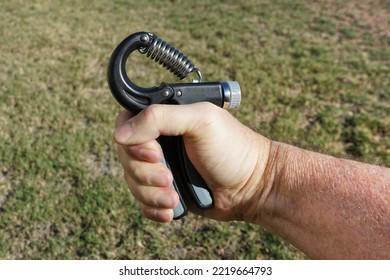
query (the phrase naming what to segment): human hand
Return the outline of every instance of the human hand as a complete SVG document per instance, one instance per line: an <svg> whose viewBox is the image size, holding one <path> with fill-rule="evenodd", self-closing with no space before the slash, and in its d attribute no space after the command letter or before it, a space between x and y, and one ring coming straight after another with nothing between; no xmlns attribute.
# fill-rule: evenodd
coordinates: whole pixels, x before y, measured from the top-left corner
<svg viewBox="0 0 390 280"><path fill-rule="evenodd" d="M117 117L114 139L117 144L118 155L124 171L124 176L133 195L139 202L141 209L146 217L154 221L165 222L171 221L173 217L173 209L179 202L178 194L171 188L172 175L169 169L161 163L162 151L156 139L161 135L170 136L182 135L188 157L203 178L213 194L214 204L212 208L205 210L190 208L192 212L218 220L238 220L251 221L258 213L265 191L268 187L265 172L270 150L270 141L241 124L229 112L209 103L199 103L188 105L153 105L148 107L135 116L127 111L121 112Z"/></svg>

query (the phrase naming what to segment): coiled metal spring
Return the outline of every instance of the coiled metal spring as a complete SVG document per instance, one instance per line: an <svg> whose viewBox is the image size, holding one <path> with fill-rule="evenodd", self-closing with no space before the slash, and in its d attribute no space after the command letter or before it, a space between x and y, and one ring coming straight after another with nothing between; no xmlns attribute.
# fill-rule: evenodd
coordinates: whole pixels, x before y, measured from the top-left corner
<svg viewBox="0 0 390 280"><path fill-rule="evenodd" d="M140 49L140 52L144 54L148 57L161 65L167 69L179 78L181 79L185 78L188 74L192 72L196 72L199 78L199 83L202 78L201 73L198 68L195 68L194 64L182 53L178 50L153 34L149 34L152 36L152 40L150 44L147 48Z"/></svg>

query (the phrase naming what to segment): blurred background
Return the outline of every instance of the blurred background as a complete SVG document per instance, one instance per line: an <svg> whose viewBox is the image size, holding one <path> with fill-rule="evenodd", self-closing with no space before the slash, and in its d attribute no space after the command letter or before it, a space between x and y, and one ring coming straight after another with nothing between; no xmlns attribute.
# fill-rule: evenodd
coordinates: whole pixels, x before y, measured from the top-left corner
<svg viewBox="0 0 390 280"><path fill-rule="evenodd" d="M121 109L109 92L106 80L106 69L111 52L124 37L138 31L151 31L183 52L202 70L205 81L237 80L241 85L243 97L239 110L232 112L241 122L273 139L338 156L390 166L390 23L390 2L378 0L306 1L302 0L224 1L201 0L193 1L160 1L156 0L130 1L70 1L0 0L0 259L306 259L305 255L261 227L237 222L221 223L190 215L181 220L162 225L144 219L126 186L112 140L115 117ZM178 80L167 71L143 56L135 54L130 59L129 76L140 85L151 86Z"/></svg>

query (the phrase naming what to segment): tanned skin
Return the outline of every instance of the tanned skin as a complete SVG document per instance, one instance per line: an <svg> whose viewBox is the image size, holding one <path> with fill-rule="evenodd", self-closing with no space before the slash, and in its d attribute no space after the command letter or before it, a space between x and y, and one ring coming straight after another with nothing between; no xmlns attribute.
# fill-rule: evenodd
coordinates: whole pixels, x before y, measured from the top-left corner
<svg viewBox="0 0 390 280"><path fill-rule="evenodd" d="M225 110L208 103L199 103L190 105L177 106L167 105L152 105L135 116L126 111L120 113L117 118L114 139L118 147L118 155L124 170L124 176L133 195L139 202L141 210L147 218L160 222L170 222L173 217L173 209L178 203L178 197L171 187L172 175L168 168L161 163L162 153L160 146L155 139L161 135L183 135L186 150L190 159L205 180L213 193L214 207L208 210L191 209L194 213L221 221L238 220L260 225L283 238L314 259L390 259L390 169L383 167L334 157L310 151L268 139L241 124Z"/></svg>

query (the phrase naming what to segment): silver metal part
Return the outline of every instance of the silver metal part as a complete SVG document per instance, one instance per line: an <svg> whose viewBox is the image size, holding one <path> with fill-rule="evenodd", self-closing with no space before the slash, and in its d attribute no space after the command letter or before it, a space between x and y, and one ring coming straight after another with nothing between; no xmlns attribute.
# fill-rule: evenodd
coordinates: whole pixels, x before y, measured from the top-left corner
<svg viewBox="0 0 390 280"><path fill-rule="evenodd" d="M201 72L198 68L193 68L192 72L196 72L197 76L198 74L198 78L196 81L195 79L191 82L195 83L199 83L202 82L202 77L203 79Z"/></svg>
<svg viewBox="0 0 390 280"><path fill-rule="evenodd" d="M233 109L238 107L240 103L241 99L241 92L240 87L238 82L234 81L222 81L221 84L223 88L224 100L224 104L223 108L226 109Z"/></svg>
<svg viewBox="0 0 390 280"><path fill-rule="evenodd" d="M195 71L201 77L199 70L195 68L191 61L182 53L178 50L153 34L149 34L152 40L147 48L141 48L139 51L156 62L160 64L181 79L185 78L190 72ZM145 38L141 38L142 40L147 39Z"/></svg>

